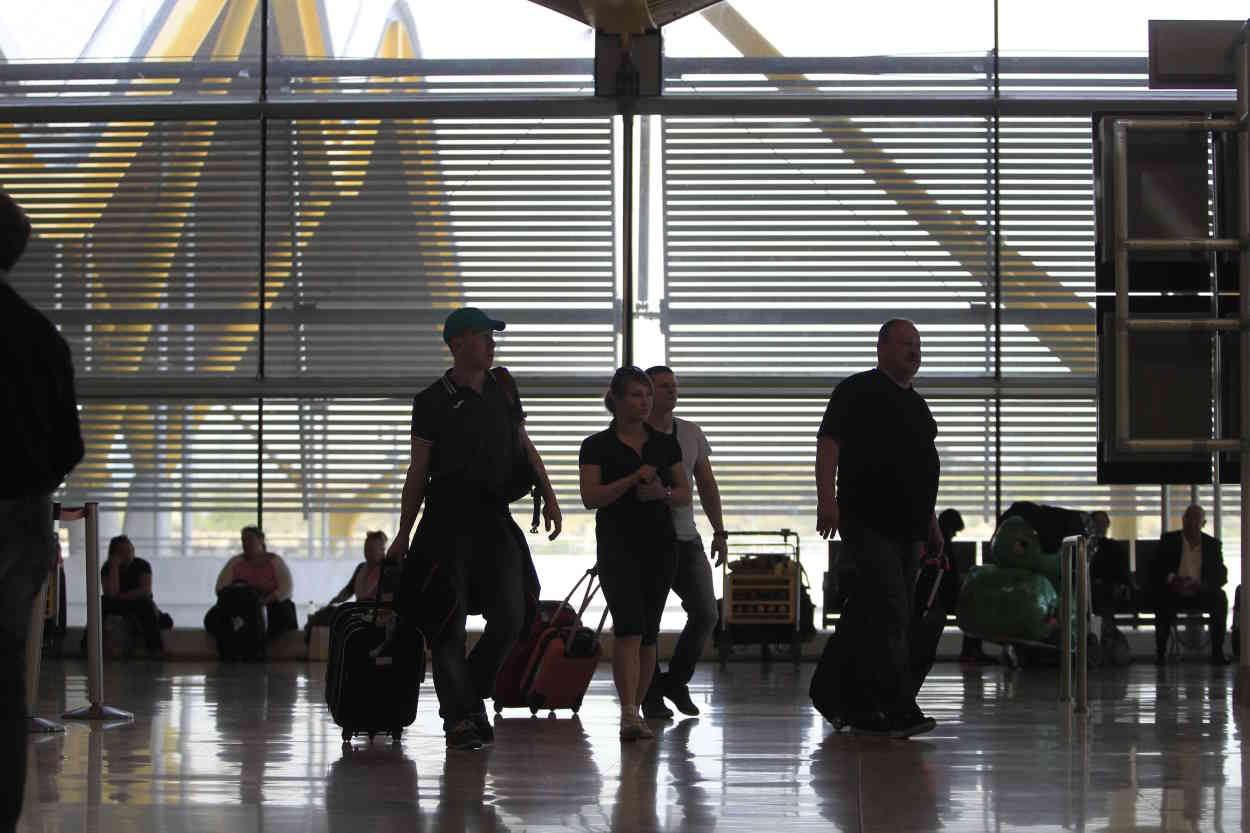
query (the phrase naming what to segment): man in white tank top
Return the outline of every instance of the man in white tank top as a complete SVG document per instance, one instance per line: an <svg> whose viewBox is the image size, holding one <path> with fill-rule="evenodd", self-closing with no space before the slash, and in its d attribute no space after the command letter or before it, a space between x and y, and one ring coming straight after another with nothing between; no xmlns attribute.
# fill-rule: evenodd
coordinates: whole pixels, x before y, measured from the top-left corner
<svg viewBox="0 0 1250 833"><path fill-rule="evenodd" d="M678 595L687 614L687 622L676 644L666 674L658 669L642 708L646 718L669 718L674 714L663 702L666 697L685 715L698 715L698 709L690 697L688 686L697 662L714 630L718 617L711 566L696 524L692 503L671 508L677 540L678 561L672 589ZM676 435L688 481L697 487L700 502L713 530L711 550L716 566L720 567L728 554L718 486L710 463L711 447L698 424L673 416L678 397L677 379L672 370L664 365L647 369L654 388L653 406L648 422L657 431Z"/></svg>

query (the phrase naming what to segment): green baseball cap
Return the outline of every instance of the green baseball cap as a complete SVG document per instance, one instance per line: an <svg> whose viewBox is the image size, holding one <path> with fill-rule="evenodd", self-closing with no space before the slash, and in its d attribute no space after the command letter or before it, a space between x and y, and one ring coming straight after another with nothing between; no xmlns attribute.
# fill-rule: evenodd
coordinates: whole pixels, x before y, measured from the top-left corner
<svg viewBox="0 0 1250 833"><path fill-rule="evenodd" d="M451 338L465 332L477 332L490 330L497 331L503 331L506 326L505 322L492 319L481 310L473 307L462 307L449 314L445 321L443 329L443 337L445 342L449 342Z"/></svg>

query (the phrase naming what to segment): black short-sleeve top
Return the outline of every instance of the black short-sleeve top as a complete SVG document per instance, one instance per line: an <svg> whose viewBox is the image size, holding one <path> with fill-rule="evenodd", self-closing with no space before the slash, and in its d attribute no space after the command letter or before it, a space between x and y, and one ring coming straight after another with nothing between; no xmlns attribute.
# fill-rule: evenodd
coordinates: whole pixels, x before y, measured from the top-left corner
<svg viewBox="0 0 1250 833"><path fill-rule="evenodd" d="M924 541L935 507L941 466L936 447L938 427L924 398L915 389L901 387L882 371L877 368L845 378L834 388L817 436L835 439L839 447L837 491L843 525L857 524L887 535Z"/></svg>
<svg viewBox="0 0 1250 833"><path fill-rule="evenodd" d="M656 431L644 422L648 437L640 454L618 438L614 421L607 429L587 437L582 443L579 456L579 465L599 465L601 473L601 484L611 483L631 474L646 464L654 466L662 483L669 487L673 486L671 470L673 465L681 462L681 450L675 436ZM664 541L675 539L670 507L663 501L639 501L632 488L614 502L597 510L596 521L598 535Z"/></svg>
<svg viewBox="0 0 1250 833"><path fill-rule="evenodd" d="M427 496L432 501L478 497L487 500L502 500L520 444L519 431L523 416L514 384L510 391L493 373L487 373L480 394L471 388L458 386L452 379L449 371L414 398L411 425L411 436L431 444L428 478Z"/></svg>
<svg viewBox="0 0 1250 833"><path fill-rule="evenodd" d="M146 575L150 576L152 572L150 565L147 561L141 558L135 557L121 568L119 579L119 593L125 593L140 589L142 576ZM107 575L108 567L107 563L101 567L101 579Z"/></svg>

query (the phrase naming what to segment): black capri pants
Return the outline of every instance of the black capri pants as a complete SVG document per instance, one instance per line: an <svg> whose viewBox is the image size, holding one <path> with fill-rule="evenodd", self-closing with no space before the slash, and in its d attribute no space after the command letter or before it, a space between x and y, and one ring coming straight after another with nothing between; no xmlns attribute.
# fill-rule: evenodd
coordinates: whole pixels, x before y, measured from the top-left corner
<svg viewBox="0 0 1250 833"><path fill-rule="evenodd" d="M640 636L642 645L651 646L657 643L661 619L677 566L676 540L643 540L614 535L599 527L597 533L597 572L613 622L614 637Z"/></svg>

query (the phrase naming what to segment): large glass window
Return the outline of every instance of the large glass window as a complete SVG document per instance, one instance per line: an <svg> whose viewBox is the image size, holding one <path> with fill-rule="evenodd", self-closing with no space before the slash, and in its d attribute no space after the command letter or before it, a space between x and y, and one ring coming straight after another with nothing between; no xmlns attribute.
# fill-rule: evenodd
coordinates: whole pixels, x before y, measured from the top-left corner
<svg viewBox="0 0 1250 833"><path fill-rule="evenodd" d="M75 354L89 456L65 487L67 500L100 499L109 535L125 529L152 558L186 560L186 571L158 570L158 595L193 607L260 508L273 548L292 559L301 607L313 588L340 587L368 529L392 532L407 456L410 397L447 366L440 321L457 304L479 305L508 320L497 355L520 379L532 437L543 452L567 516L561 540L530 537L547 587L555 593L594 559L594 524L576 494L579 441L608 422L599 397L620 360L673 366L685 391L679 412L706 427L731 529L798 529L812 578L823 570L824 545L812 531L814 434L833 384L873 364L876 328L890 316L917 320L926 346L920 384L941 424L942 505L960 508L972 539L989 537L998 509L1022 498L1112 513L1121 537L1154 537L1162 527L1158 488L1096 484L1091 95L1125 108L1188 97L1217 110L1227 94L1145 90L1146 21L1152 17L1231 18L1245 15L1237 3L1104 3L1000 4L1002 116L995 133L993 2L842 4L748 0L717 4L665 27L665 101L644 102L629 141L605 100L592 98L592 31L570 18L521 0L460 4L273 0L262 74L260 4L243 0L166 3L49 1L37 11L0 7L0 184L28 209L37 237L11 281L62 328ZM1223 531L1230 569L1236 552L1236 490L1225 491ZM101 106L87 116L49 109L70 97Z"/></svg>

